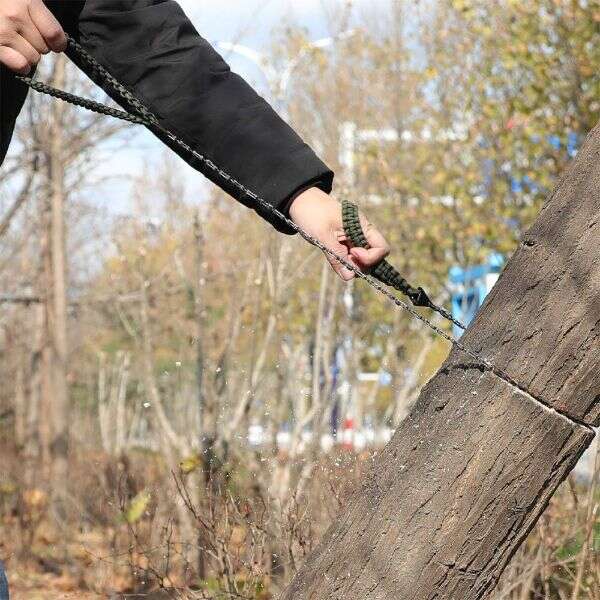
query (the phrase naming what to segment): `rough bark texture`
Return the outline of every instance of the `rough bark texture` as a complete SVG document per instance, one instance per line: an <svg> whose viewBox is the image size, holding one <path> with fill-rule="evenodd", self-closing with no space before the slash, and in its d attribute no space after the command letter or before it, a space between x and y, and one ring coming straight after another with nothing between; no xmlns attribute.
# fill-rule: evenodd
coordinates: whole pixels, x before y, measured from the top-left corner
<svg viewBox="0 0 600 600"><path fill-rule="evenodd" d="M476 320L463 339L467 346L482 353L507 372L537 398L578 420L600 426L600 126L597 126L547 202L534 225L523 237L522 243L511 259Z"/></svg>
<svg viewBox="0 0 600 600"><path fill-rule="evenodd" d="M600 421L600 171L600 128L595 128L503 274L481 312L462 340L471 348L485 355L537 397L521 392L454 350L440 371L424 389L411 415L405 420L386 449L375 459L365 481L286 591L281 600L403 600L482 599L489 594L510 559L594 435L589 425Z"/></svg>

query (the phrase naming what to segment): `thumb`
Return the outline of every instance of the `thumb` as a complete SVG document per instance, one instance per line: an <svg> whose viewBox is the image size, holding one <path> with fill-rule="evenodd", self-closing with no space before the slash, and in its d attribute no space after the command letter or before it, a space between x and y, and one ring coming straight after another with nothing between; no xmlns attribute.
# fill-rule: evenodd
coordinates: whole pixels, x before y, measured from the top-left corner
<svg viewBox="0 0 600 600"><path fill-rule="evenodd" d="M387 248L383 247L379 247L367 249L359 247L352 247L350 252L355 261L363 267L373 267L380 263L388 254Z"/></svg>

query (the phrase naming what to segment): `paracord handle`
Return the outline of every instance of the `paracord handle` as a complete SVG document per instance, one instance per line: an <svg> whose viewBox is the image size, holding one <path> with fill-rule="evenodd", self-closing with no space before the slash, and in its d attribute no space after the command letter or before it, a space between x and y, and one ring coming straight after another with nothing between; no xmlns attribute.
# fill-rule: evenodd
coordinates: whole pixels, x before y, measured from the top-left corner
<svg viewBox="0 0 600 600"><path fill-rule="evenodd" d="M433 307L432 303L425 291L420 287L416 288L412 287L390 263L384 259L373 268L369 273L376 279L385 284L398 290L409 297L413 305L420 307ZM346 200L342 200L342 220L345 233L354 246L370 249L370 246L362 229L360 222L358 206Z"/></svg>

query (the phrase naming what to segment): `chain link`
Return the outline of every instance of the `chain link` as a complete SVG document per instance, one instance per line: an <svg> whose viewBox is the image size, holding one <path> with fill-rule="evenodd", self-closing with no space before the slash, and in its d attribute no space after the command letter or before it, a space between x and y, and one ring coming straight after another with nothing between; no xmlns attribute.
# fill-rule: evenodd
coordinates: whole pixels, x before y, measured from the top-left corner
<svg viewBox="0 0 600 600"><path fill-rule="evenodd" d="M233 186L256 203L290 227L310 243L351 271L384 296L396 306L408 312L411 316L420 321L433 332L447 341L475 362L480 369L491 372L506 383L535 398L524 385L520 384L504 371L423 316L412 307L387 289L369 274L362 271L307 232L284 214L223 170L211 160L194 149L173 133L161 125L157 119L134 94L116 79L79 44L69 36L67 54L72 55L84 62L91 70L90 76L95 81L101 80L109 84L121 101L131 112L122 111L100 103L71 94L23 76L16 76L20 81L36 91L56 98L94 112L135 124L141 124L160 134L214 173L222 182ZM444 309L440 309L440 314L464 329L463 323L455 322ZM546 404L537 398L538 403Z"/></svg>

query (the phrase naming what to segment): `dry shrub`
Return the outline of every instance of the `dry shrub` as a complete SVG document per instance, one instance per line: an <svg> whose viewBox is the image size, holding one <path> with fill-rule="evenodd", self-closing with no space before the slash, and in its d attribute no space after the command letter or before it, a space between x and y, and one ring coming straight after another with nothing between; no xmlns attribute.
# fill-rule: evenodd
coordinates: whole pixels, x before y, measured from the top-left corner
<svg viewBox="0 0 600 600"><path fill-rule="evenodd" d="M11 579L16 587L43 576L43 588L64 592L77 591L105 596L157 598L268 600L275 597L284 588L354 490L369 456L340 452L321 459L303 496L291 495L286 508L276 505L259 483L253 467L262 463L249 455L231 461L218 472L204 473L200 461L196 471L171 473L158 455L148 452L134 452L120 458L82 452L72 452L69 520L57 524L48 507L49 491L38 487L26 488L20 480L16 456L0 488L0 515L3 527L2 546ZM505 573L493 599L529 600L540 599L598 600L600 587L600 521L597 514L600 495L593 483L570 479L556 494L545 513ZM181 508L191 519L185 523L192 531L182 531Z"/></svg>

